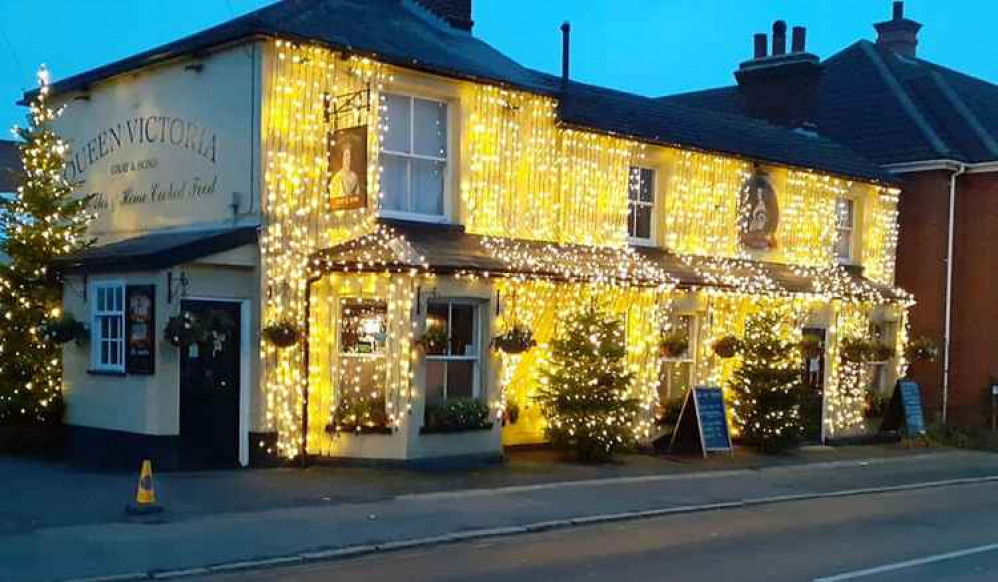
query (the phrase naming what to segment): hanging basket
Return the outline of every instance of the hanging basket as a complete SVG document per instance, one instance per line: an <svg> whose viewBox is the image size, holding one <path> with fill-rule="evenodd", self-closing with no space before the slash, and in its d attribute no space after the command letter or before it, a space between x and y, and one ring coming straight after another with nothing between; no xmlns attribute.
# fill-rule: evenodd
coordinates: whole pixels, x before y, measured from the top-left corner
<svg viewBox="0 0 998 582"><path fill-rule="evenodd" d="M66 314L60 318L48 321L45 325L45 333L54 342L61 345L75 341L77 345L81 345L89 339L89 331L82 323L75 319L72 315Z"/></svg>
<svg viewBox="0 0 998 582"><path fill-rule="evenodd" d="M807 359L813 359L821 356L823 349L822 342L818 337L811 335L804 335L798 345L799 348L803 357Z"/></svg>
<svg viewBox="0 0 998 582"><path fill-rule="evenodd" d="M848 362L856 363L860 363L872 361L873 356L872 354L874 347L870 341L858 338L845 338L841 344L840 351L842 359Z"/></svg>
<svg viewBox="0 0 998 582"><path fill-rule="evenodd" d="M301 331L295 324L286 320L285 321L273 322L264 327L262 331L262 335L267 342L279 348L287 348L296 345L299 341L301 337Z"/></svg>
<svg viewBox="0 0 998 582"><path fill-rule="evenodd" d="M514 325L506 332L494 338L492 344L495 349L508 354L520 354L525 352L536 346L537 344L530 329L526 327L518 325Z"/></svg>
<svg viewBox="0 0 998 582"><path fill-rule="evenodd" d="M178 348L185 348L191 345L205 341L206 337L206 332L204 327L200 321L194 315L187 311L181 314L173 316L168 320L164 331L164 340Z"/></svg>
<svg viewBox="0 0 998 582"><path fill-rule="evenodd" d="M736 337L732 335L727 335L716 340L711 346L716 355L724 359L728 359L734 357L741 347L741 341Z"/></svg>
<svg viewBox="0 0 998 582"><path fill-rule="evenodd" d="M921 336L909 342L904 351L905 357L909 362L932 362L937 359L939 350L935 341L925 336Z"/></svg>
<svg viewBox="0 0 998 582"><path fill-rule="evenodd" d="M689 340L685 335L677 333L664 334L659 343L659 347L661 356L668 359L676 359L686 355L689 349Z"/></svg>

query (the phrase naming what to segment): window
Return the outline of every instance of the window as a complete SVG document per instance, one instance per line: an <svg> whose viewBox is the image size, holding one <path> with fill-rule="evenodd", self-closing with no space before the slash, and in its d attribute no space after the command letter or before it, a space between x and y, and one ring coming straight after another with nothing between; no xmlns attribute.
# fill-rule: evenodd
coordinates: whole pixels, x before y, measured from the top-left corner
<svg viewBox="0 0 998 582"><path fill-rule="evenodd" d="M426 398L428 402L459 398L475 398L479 396L479 362L480 352L478 307L471 302L450 301L446 302L431 302L428 306L424 341L428 338L435 338L426 342Z"/></svg>
<svg viewBox="0 0 998 582"><path fill-rule="evenodd" d="M125 286L119 283L99 283L94 285L94 300L91 332L92 338L92 365L94 370L103 371L124 372L125 368L124 354L125 350L125 339L124 335L125 317L124 306Z"/></svg>
<svg viewBox="0 0 998 582"><path fill-rule="evenodd" d="M387 302L352 298L342 300L340 314L340 346L341 360L339 368L339 385L342 393L361 392L368 394L383 389L385 382L385 352L387 309Z"/></svg>
<svg viewBox="0 0 998 582"><path fill-rule="evenodd" d="M889 394L893 384L892 372L893 368L891 364L892 359L895 355L892 350L896 343L897 323L888 321L872 322L870 328L870 336L877 346L885 346L886 352L876 356L875 360L869 364L869 387L875 394Z"/></svg>
<svg viewBox="0 0 998 582"><path fill-rule="evenodd" d="M382 146L381 161L383 169L381 187L383 195L381 212L386 215L397 215L442 220L446 214L445 201L448 188L448 105L443 102L386 93L387 125Z"/></svg>
<svg viewBox="0 0 998 582"><path fill-rule="evenodd" d="M698 329L696 316L691 314L672 315L668 320L662 333L664 337L685 339L686 345L685 351L677 354L671 353L662 355L660 371L659 394L661 402L667 402L685 395L693 383L693 376L697 343Z"/></svg>
<svg viewBox="0 0 998 582"><path fill-rule="evenodd" d="M854 244L855 216L855 201L847 198L839 198L836 205L837 238L835 247L836 255L840 262L852 262L854 258L853 248Z"/></svg>
<svg viewBox="0 0 998 582"><path fill-rule="evenodd" d="M655 171L649 168L631 167L628 194L628 234L633 242L648 244L653 240L653 223L655 196Z"/></svg>

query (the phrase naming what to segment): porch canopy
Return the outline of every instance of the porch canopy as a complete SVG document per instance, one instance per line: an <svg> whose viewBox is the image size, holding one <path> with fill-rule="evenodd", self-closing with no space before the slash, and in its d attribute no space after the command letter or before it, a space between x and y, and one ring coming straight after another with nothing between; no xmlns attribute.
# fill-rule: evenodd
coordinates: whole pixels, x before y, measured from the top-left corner
<svg viewBox="0 0 998 582"><path fill-rule="evenodd" d="M875 282L863 276L860 267L814 268L745 259L681 255L659 248L607 247L490 237L466 233L462 226L440 225L382 220L375 231L357 239L319 251L311 259L311 278L316 279L333 272L414 272L464 276L494 276L540 278L568 282L586 282L694 289L701 288L743 293L803 295L882 302L907 300L911 297L903 290Z"/></svg>

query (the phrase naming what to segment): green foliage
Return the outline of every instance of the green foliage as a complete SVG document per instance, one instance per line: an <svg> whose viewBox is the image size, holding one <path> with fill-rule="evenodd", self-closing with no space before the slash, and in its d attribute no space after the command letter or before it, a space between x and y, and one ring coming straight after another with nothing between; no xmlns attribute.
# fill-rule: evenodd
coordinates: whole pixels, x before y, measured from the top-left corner
<svg viewBox="0 0 998 582"><path fill-rule="evenodd" d="M62 415L61 384L61 347L46 330L51 317L58 317L62 301L62 281L59 273L52 268L53 260L84 248L90 244L85 234L89 218L86 208L88 198L74 196L72 186L62 177L68 145L52 130L52 123L60 113L47 105L47 76L43 71L39 96L32 104L27 127L14 129L21 141L20 150L24 173L22 186L12 198L0 198L0 250L10 257L10 265L0 265L0 317L4 318L0 331L0 426L39 426L60 424Z"/></svg>
<svg viewBox="0 0 998 582"><path fill-rule="evenodd" d="M510 354L519 354L527 351L537 345L532 332L529 328L515 323L509 330L493 339L493 346L498 350Z"/></svg>
<svg viewBox="0 0 998 582"><path fill-rule="evenodd" d="M677 332L673 332L662 335L659 344L661 355L666 358L678 358L686 354L689 348L689 339L685 334Z"/></svg>
<svg viewBox="0 0 998 582"><path fill-rule="evenodd" d="M934 340L926 336L921 336L908 342L905 351L905 356L908 361L913 362L934 362L938 356L938 346Z"/></svg>
<svg viewBox="0 0 998 582"><path fill-rule="evenodd" d="M47 337L57 344L64 344L75 341L77 345L81 345L89 340L89 331L83 323L79 322L76 318L69 314L64 314L58 318L51 319L45 323L45 330Z"/></svg>
<svg viewBox="0 0 998 582"><path fill-rule="evenodd" d="M429 325L426 329L419 342L428 354L442 354L447 352L447 346L449 338L445 329L439 325Z"/></svg>
<svg viewBox="0 0 998 582"><path fill-rule="evenodd" d="M184 348L196 343L200 344L212 341L214 333L223 334L231 333L234 329L235 323L228 314L220 310L211 309L201 316L185 311L178 315L173 316L168 320L164 330L164 340L177 347Z"/></svg>
<svg viewBox="0 0 998 582"><path fill-rule="evenodd" d="M263 328L262 335L265 340L279 348L286 348L297 344L301 336L301 332L297 324L289 320L284 320L270 323Z"/></svg>
<svg viewBox="0 0 998 582"><path fill-rule="evenodd" d="M486 403L478 399L462 398L456 398L443 401L427 403L425 411L424 430L430 432L453 432L471 430L479 430L491 428L489 420L489 408Z"/></svg>
<svg viewBox="0 0 998 582"><path fill-rule="evenodd" d="M546 433L553 447L572 452L583 462L596 462L608 460L619 450L634 445L632 424L639 410L639 403L628 394L632 376L626 365L626 343L621 322L592 305L568 318L559 336L552 343L552 352L548 364L542 371L541 386L536 397L548 421Z"/></svg>
<svg viewBox="0 0 998 582"><path fill-rule="evenodd" d="M747 442L758 445L764 452L774 452L790 447L798 442L803 432L801 408L804 392L800 384L800 363L798 345L783 339L780 332L781 320L777 314L765 313L749 318L746 322L745 338L741 343L742 362L732 376L729 386L735 396L734 406L736 421L742 438Z"/></svg>
<svg viewBox="0 0 998 582"><path fill-rule="evenodd" d="M728 359L734 357L743 346L741 341L733 335L730 335L719 338L714 342L711 347L715 354L724 359Z"/></svg>
<svg viewBox="0 0 998 582"><path fill-rule="evenodd" d="M388 429L389 424L384 393L380 390L373 394L368 394L356 391L346 391L341 394L339 402L335 410L331 430L337 432L376 432Z"/></svg>

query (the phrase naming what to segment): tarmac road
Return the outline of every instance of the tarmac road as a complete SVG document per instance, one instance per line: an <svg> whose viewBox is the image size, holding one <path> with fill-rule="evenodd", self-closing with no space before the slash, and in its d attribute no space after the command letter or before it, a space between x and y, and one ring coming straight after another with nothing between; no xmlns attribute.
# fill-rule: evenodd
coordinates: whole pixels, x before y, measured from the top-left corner
<svg viewBox="0 0 998 582"><path fill-rule="evenodd" d="M998 484L988 483L841 498L800 501L571 529L368 556L349 560L207 578L215 582L244 581L419 580L514 580L518 582L591 579L621 582L632 580L808 581L832 582L854 580L872 582L957 580L961 581L998 580Z"/></svg>

